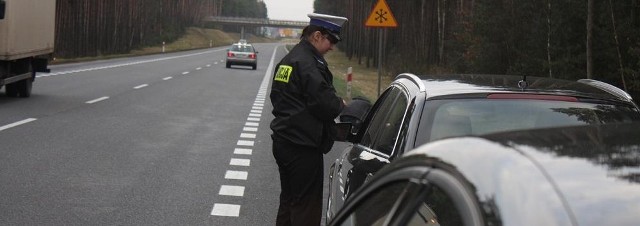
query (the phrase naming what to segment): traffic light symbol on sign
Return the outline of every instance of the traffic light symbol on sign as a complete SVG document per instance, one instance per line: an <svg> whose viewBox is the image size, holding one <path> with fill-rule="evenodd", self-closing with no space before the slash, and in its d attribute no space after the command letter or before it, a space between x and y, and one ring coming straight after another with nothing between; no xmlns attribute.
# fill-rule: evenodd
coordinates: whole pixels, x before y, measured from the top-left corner
<svg viewBox="0 0 640 226"><path fill-rule="evenodd" d="M379 0L376 4L369 16L364 26L371 27L397 27L397 23L390 9L385 0Z"/></svg>

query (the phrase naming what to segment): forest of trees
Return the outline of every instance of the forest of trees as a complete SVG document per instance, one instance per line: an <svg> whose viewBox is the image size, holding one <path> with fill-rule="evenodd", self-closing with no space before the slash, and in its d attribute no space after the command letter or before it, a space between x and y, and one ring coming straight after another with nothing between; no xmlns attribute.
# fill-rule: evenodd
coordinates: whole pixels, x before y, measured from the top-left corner
<svg viewBox="0 0 640 226"><path fill-rule="evenodd" d="M126 53L134 49L147 46L160 45L163 41L170 42L183 35L186 27L200 25L203 17L208 16L233 16L266 18L266 6L262 1L250 0L56 0L56 22L55 57L70 58Z"/></svg>
<svg viewBox="0 0 640 226"><path fill-rule="evenodd" d="M397 28L370 28L363 26L377 0L314 0L315 12L344 16L350 19L342 30L345 40L338 46L348 57L368 66L376 67L378 60L382 61L384 69L390 76L401 72L424 73L467 73L533 75L568 79L591 78L604 81L627 90L638 99L640 95L640 0L568 0L564 1L538 0L515 1L511 0L386 0L398 24ZM260 0L57 0L56 31L56 57L67 58L125 53L139 47L159 45L163 41L170 42L180 37L188 26L199 26L203 16L229 16L267 18L266 4ZM378 35L381 31L384 37L382 59L378 59Z"/></svg>
<svg viewBox="0 0 640 226"><path fill-rule="evenodd" d="M314 0L315 12L344 16L350 19L344 30L345 41L338 46L348 57L357 59L359 63L377 66L378 32L383 32L384 37L382 62L386 71L392 75L400 72L425 73L469 73L531 75L569 79L591 78L608 82L631 92L636 98L640 97L640 0L607 0L603 1L587 0L570 0L566 1L536 0L515 1L511 0L487 0L483 1L467 0L386 0L398 24L398 28L368 28L364 26L366 20L377 0Z"/></svg>

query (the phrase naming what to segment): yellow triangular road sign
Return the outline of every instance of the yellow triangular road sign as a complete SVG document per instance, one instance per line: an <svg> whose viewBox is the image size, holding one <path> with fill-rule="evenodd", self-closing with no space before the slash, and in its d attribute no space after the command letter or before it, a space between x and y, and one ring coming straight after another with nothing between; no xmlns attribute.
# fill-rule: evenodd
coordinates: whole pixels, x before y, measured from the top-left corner
<svg viewBox="0 0 640 226"><path fill-rule="evenodd" d="M397 27L397 23L390 9L385 0L378 0L378 1L366 21L365 26L370 27Z"/></svg>

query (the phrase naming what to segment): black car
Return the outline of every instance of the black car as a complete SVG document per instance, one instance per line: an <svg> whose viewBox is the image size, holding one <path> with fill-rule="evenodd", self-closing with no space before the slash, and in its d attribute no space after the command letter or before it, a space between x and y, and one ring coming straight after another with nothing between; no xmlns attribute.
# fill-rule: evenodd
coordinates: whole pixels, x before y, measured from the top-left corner
<svg viewBox="0 0 640 226"><path fill-rule="evenodd" d="M382 169L357 193L352 196L328 225L502 225L506 226L593 225L640 226L640 123L622 124L591 125L505 132L475 137L457 137L435 141L416 148Z"/></svg>
<svg viewBox="0 0 640 226"><path fill-rule="evenodd" d="M640 121L640 111L629 95L616 87L594 80L571 81L547 78L498 75L432 75L418 76L410 74L400 74L378 99L360 123L340 123L343 134L345 129L351 128L355 134L351 134L342 140L352 144L343 151L335 150L341 153L330 168L327 219L331 219L346 199L382 167L405 152L423 144L448 137L475 135L517 130L591 124L603 124Z"/></svg>

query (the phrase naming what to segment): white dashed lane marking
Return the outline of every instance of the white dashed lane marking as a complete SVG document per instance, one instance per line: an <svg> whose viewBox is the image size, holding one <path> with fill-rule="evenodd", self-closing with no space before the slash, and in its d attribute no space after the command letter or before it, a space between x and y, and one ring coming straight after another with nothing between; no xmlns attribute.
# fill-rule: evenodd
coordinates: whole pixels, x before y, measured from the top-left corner
<svg viewBox="0 0 640 226"><path fill-rule="evenodd" d="M96 103L101 101L109 99L109 97L107 96L103 96L105 97L101 97L93 100L91 100L84 103L91 104Z"/></svg>
<svg viewBox="0 0 640 226"><path fill-rule="evenodd" d="M234 153L234 154L243 155L252 155L252 149L240 148L235 148Z"/></svg>
<svg viewBox="0 0 640 226"><path fill-rule="evenodd" d="M244 192L245 188L244 186L238 186L222 185L219 192L219 195L232 196L237 196L241 197L244 196Z"/></svg>
<svg viewBox="0 0 640 226"><path fill-rule="evenodd" d="M243 180L247 180L248 176L248 172L244 171L239 171L227 170L225 174L225 179Z"/></svg>
<svg viewBox="0 0 640 226"><path fill-rule="evenodd" d="M250 166L250 160L248 159L244 159L232 158L229 163L230 165L239 166Z"/></svg>
<svg viewBox="0 0 640 226"><path fill-rule="evenodd" d="M251 156L254 149L246 148L247 147L254 147L255 141L251 139L256 139L260 120L261 120L262 112L270 79L270 74L273 67L276 50L274 51L269 65L264 76L257 96L254 102L242 132L234 150L234 154L237 155ZM219 216L224 216L239 217L241 205L215 203L210 215ZM244 196L245 187L236 185L222 185L219 192L219 195L228 196ZM232 180L247 180L249 171L227 170L225 174L225 179ZM237 169L239 167L250 167L251 159L237 158L231 158L229 164Z"/></svg>
<svg viewBox="0 0 640 226"><path fill-rule="evenodd" d="M11 128L21 125L37 120L36 118L29 118L9 124L2 126L0 126L0 131L2 131Z"/></svg>
<svg viewBox="0 0 640 226"><path fill-rule="evenodd" d="M243 131L256 132L258 131L258 128L256 127L243 127Z"/></svg>
<svg viewBox="0 0 640 226"><path fill-rule="evenodd" d="M246 140L238 140L237 145L240 146L254 146L254 141Z"/></svg>
<svg viewBox="0 0 640 226"><path fill-rule="evenodd" d="M256 138L256 134L248 133L241 133L240 137L243 138Z"/></svg>
<svg viewBox="0 0 640 226"><path fill-rule="evenodd" d="M225 204L215 203L211 215L222 216L237 217L239 216L240 208L242 206L238 205L229 204Z"/></svg>
<svg viewBox="0 0 640 226"><path fill-rule="evenodd" d="M134 89L138 89L143 88L148 86L148 84L144 84L134 87Z"/></svg>

